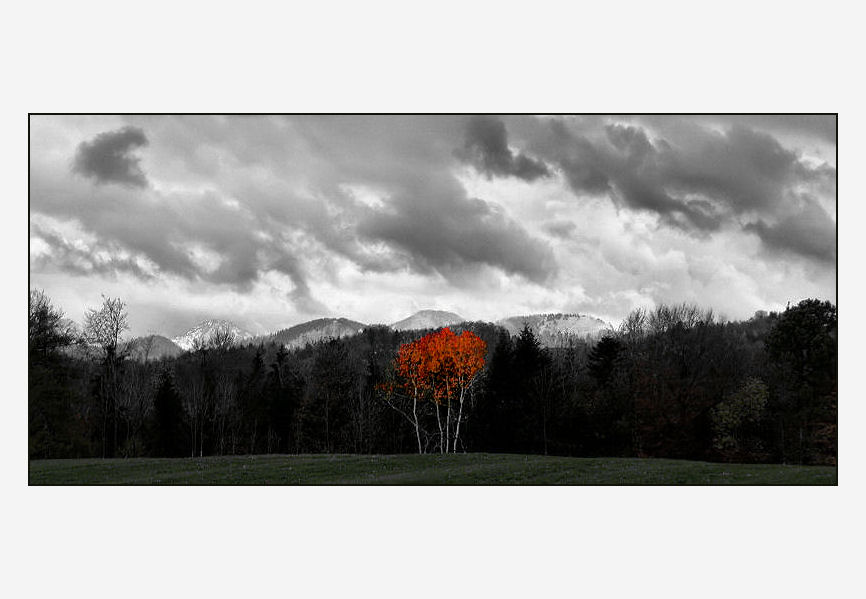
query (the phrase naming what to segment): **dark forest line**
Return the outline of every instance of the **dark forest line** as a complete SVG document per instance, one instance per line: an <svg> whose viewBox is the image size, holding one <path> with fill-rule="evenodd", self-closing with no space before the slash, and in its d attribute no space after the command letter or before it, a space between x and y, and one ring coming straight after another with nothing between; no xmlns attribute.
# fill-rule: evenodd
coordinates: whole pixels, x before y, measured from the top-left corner
<svg viewBox="0 0 866 599"><path fill-rule="evenodd" d="M524 453L569 456L661 457L719 461L811 464L835 464L837 449L837 319L835 306L826 301L806 300L779 313L759 313L747 321L718 322L710 312L686 305L634 311L617 330L597 340L573 339L557 348L543 348L529 327L516 336L491 323L465 323L452 330L470 330L488 346L484 367L468 391L459 451ZM126 308L120 300L106 299L101 309L88 312L81 334L66 326L61 312L42 292L31 292L29 311L29 458L168 457L278 453L333 453L386 454L419 452L415 429L405 421L406 400L381 392L396 379L394 361L401 345L412 342L430 331L396 331L384 326L367 327L356 336L326 340L290 352L277 343L236 345L229 335L217 335L202 347L174 358L134 361L122 339L126 326ZM418 417L425 434L423 451L437 451L435 403L422 402Z"/></svg>

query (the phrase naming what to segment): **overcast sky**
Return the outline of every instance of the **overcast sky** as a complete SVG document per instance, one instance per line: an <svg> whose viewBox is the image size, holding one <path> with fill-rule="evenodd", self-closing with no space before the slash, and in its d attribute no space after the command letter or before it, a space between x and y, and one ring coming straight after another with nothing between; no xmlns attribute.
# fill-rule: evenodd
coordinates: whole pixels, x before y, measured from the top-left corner
<svg viewBox="0 0 866 599"><path fill-rule="evenodd" d="M266 332L318 317L342 316L365 322L391 322L423 308L451 310L473 320L541 312L581 312L616 322L633 309L663 303L693 302L735 319L811 296L836 301L836 117L755 116L539 117L525 116L159 117L33 116L30 125L30 287L41 288L75 321L101 302L100 294L122 297L128 303L132 333L179 334L203 318L228 318L254 332Z"/></svg>

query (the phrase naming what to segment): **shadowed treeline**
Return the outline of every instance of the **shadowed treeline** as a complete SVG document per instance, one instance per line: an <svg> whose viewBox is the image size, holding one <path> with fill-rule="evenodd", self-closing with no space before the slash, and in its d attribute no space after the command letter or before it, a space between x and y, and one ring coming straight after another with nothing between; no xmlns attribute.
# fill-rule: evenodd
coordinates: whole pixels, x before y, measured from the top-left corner
<svg viewBox="0 0 866 599"><path fill-rule="evenodd" d="M454 331L470 330L487 344L484 364L472 386L467 388L457 451L526 453L568 456L622 456L682 458L719 461L833 464L836 458L836 309L831 303L808 299L778 314L759 313L747 322L720 323L708 312L686 305L634 311L617 330L594 342L574 340L557 348L543 348L528 327L515 337L490 323L464 323ZM88 312L82 331L76 331L42 292L31 292L29 315L29 453L31 458L170 457L278 453L394 454L437 450L435 402L418 403L417 429L403 417L412 407L403 396L382 393L401 381L394 362L400 346L421 338L427 331L395 331L386 327L368 327L356 336L322 341L291 352L278 344L236 345L230 335L221 334L191 351L169 359L131 359L132 348L120 340L127 324L124 304L108 297L101 309Z"/></svg>

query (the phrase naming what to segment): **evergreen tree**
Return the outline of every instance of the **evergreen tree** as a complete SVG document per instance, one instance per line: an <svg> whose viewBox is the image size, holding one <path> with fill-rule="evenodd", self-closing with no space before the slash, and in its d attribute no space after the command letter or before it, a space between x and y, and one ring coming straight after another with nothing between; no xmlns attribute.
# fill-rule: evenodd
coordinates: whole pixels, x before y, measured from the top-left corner
<svg viewBox="0 0 866 599"><path fill-rule="evenodd" d="M252 454L258 453L266 447L268 430L267 423L268 412L265 391L267 376L264 357L264 347L259 344L253 357L251 371L242 378L241 393L241 405L243 425L247 445L246 452Z"/></svg>
<svg viewBox="0 0 866 599"><path fill-rule="evenodd" d="M513 345L510 334L503 328L499 334L492 353L482 392L480 396L472 427L472 448L481 451L506 451L512 448L509 442L511 429L515 423L516 410L509 410L513 405L514 382L512 366L513 362Z"/></svg>
<svg viewBox="0 0 866 599"><path fill-rule="evenodd" d="M588 369L590 374L600 387L607 387L610 383L613 374L616 361L622 350L622 344L614 337L610 335L604 335L590 352L588 359Z"/></svg>
<svg viewBox="0 0 866 599"><path fill-rule="evenodd" d="M512 398L510 408L516 421L512 434L515 444L515 451L543 453L544 445L543 433L544 429L544 408L535 392L537 382L544 369L550 366L550 357L530 327L526 323L514 343L512 374L514 376L516 396Z"/></svg>
<svg viewBox="0 0 866 599"><path fill-rule="evenodd" d="M187 443L184 424L185 415L183 410L181 398L175 387L173 377L169 371L164 371L154 400L153 419L151 429L151 454L161 457L180 457L187 455Z"/></svg>
<svg viewBox="0 0 866 599"><path fill-rule="evenodd" d="M300 382L298 377L288 363L288 351L281 345L271 366L266 386L267 404L267 413L269 425L268 436L268 451L283 453L291 451L293 440L292 429L294 414L299 393Z"/></svg>

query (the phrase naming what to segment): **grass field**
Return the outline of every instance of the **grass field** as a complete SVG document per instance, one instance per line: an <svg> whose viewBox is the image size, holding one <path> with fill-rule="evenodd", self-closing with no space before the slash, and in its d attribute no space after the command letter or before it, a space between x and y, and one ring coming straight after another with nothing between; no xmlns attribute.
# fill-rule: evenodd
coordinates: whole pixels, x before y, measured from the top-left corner
<svg viewBox="0 0 866 599"><path fill-rule="evenodd" d="M199 485L345 485L356 484L399 485L404 484L437 485L789 485L837 485L836 467L742 464L725 464L678 460L623 458L577 458L480 453L451 455L394 455L372 456L350 455L278 455L161 459L149 458L123 459L37 460L29 463L29 484L34 485L140 485L163 484Z"/></svg>

